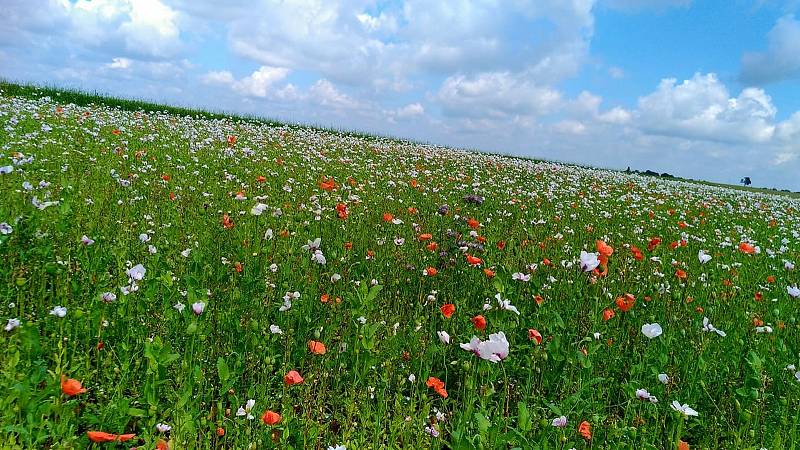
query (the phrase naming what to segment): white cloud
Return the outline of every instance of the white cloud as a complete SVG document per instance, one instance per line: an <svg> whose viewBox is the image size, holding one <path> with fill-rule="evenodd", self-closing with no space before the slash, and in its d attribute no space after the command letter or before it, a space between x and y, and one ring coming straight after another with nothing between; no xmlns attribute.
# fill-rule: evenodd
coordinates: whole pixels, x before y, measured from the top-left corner
<svg viewBox="0 0 800 450"><path fill-rule="evenodd" d="M558 122L553 126L554 130L560 133L578 135L583 134L587 131L587 127L582 123L578 121L574 120L565 120Z"/></svg>
<svg viewBox="0 0 800 450"><path fill-rule="evenodd" d="M675 79L663 79L656 91L639 99L637 123L646 132L693 139L700 139L724 142L742 142L761 143L770 141L775 131L774 119L776 114L776 109L771 102L771 98L760 88L746 88L736 97L731 97L727 89L712 72L703 76L699 73L677 85Z"/></svg>
<svg viewBox="0 0 800 450"><path fill-rule="evenodd" d="M780 18L767 35L768 47L766 51L761 52L745 53L742 58L741 65L741 78L743 82L753 84L763 84L788 79L800 78L800 23L791 14Z"/></svg>
<svg viewBox="0 0 800 450"><path fill-rule="evenodd" d="M320 79L309 88L308 94L308 98L320 105L335 109L344 109L348 110L359 109L363 107L361 103L347 95L341 92L329 81L325 79Z"/></svg>
<svg viewBox="0 0 800 450"><path fill-rule="evenodd" d="M609 67L608 72L609 76L614 79L621 79L625 77L625 73L623 69L618 67Z"/></svg>
<svg viewBox="0 0 800 450"><path fill-rule="evenodd" d="M129 68L131 65L131 60L127 58L119 57L115 57L117 58L113 58L112 62L106 65L107 68L114 69L118 69L123 70Z"/></svg>
<svg viewBox="0 0 800 450"><path fill-rule="evenodd" d="M276 67L262 66L249 75L238 80L228 71L212 71L201 76L201 81L206 84L227 86L239 93L246 96L264 98L269 94L274 84L286 78L289 73L289 69Z"/></svg>
<svg viewBox="0 0 800 450"><path fill-rule="evenodd" d="M523 76L504 72L489 72L470 77L460 75L448 77L442 84L436 95L436 99L446 115L457 117L486 117L501 118L518 115L541 115L552 111L561 101L561 94L552 88L537 85Z"/></svg>
<svg viewBox="0 0 800 450"><path fill-rule="evenodd" d="M397 109L394 113L394 116L401 119L410 118L423 115L425 112L424 106L419 103L413 103Z"/></svg>

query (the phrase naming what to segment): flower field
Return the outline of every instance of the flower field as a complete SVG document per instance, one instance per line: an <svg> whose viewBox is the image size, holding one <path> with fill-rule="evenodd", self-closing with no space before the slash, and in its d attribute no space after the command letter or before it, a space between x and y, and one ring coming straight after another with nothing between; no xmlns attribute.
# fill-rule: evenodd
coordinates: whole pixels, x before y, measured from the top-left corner
<svg viewBox="0 0 800 450"><path fill-rule="evenodd" d="M254 121L126 109L102 104L80 106L57 96L11 95L0 96L0 309L2 352L0 359L0 448L106 448L365 449L369 448L534 449L796 448L800 443L800 268L800 199L480 153L362 135Z"/></svg>

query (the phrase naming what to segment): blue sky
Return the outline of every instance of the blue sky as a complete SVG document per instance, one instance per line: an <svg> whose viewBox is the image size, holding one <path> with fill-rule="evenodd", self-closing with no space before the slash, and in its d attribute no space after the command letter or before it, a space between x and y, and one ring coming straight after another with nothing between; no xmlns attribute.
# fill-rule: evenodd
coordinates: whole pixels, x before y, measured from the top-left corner
<svg viewBox="0 0 800 450"><path fill-rule="evenodd" d="M693 0L503 0L430 2L421 0L299 0L295 1L107 0L4 0L0 26L0 77L74 87L117 95L380 133L457 146L606 167L648 169L689 177L733 183L748 175L756 185L800 190L800 57L800 0L705 1Z"/></svg>

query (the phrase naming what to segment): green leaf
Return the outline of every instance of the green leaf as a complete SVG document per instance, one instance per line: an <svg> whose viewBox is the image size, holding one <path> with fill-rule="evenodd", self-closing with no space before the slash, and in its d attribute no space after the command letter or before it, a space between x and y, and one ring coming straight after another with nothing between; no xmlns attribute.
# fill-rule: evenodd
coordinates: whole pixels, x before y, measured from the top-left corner
<svg viewBox="0 0 800 450"><path fill-rule="evenodd" d="M223 358L219 357L217 361L217 370L220 381L224 383L227 382L230 377L230 372L227 364Z"/></svg>

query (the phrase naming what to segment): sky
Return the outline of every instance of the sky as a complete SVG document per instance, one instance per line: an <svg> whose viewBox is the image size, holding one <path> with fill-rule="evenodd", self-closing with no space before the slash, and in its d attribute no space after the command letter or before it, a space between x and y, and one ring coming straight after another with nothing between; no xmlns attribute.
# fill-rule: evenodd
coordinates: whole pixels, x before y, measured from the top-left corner
<svg viewBox="0 0 800 450"><path fill-rule="evenodd" d="M0 0L0 76L9 80L70 87L125 97L374 133L460 147L618 169L648 169L684 177L733 183L748 175L756 186L800 189L800 0L447 0L298 0L294 1L118 0Z"/></svg>

